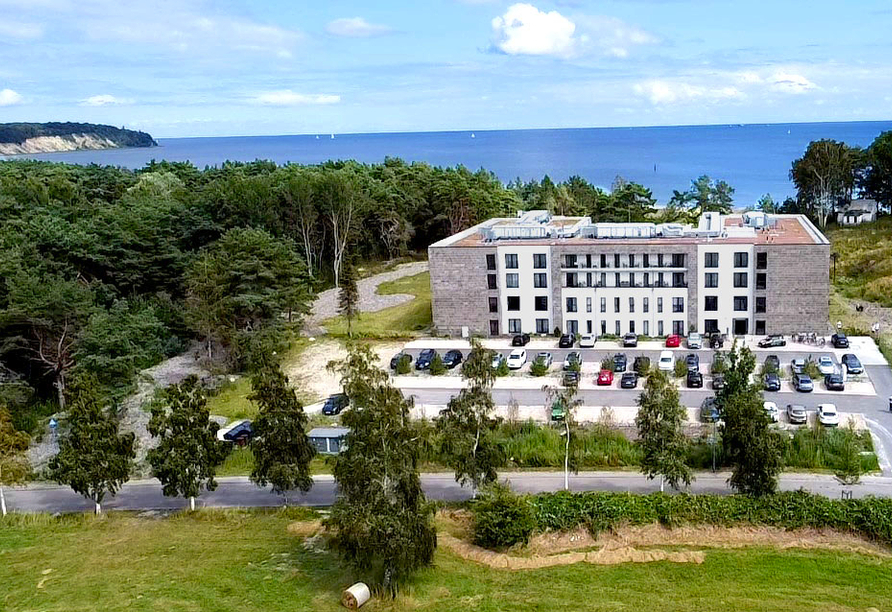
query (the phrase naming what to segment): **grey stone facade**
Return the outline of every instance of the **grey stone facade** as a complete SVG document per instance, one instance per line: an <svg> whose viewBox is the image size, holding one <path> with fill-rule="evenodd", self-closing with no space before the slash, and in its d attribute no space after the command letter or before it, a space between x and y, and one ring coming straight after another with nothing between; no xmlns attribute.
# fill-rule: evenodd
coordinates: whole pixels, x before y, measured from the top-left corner
<svg viewBox="0 0 892 612"><path fill-rule="evenodd" d="M490 321L500 318L498 313L489 314L488 297L498 297L498 290L488 290L486 254L496 254L496 247L480 247L432 247L428 249L432 296L432 312L435 331L440 334L449 335L461 335L463 327L467 326L471 334L490 335ZM499 330L503 335L507 330Z"/></svg>
<svg viewBox="0 0 892 612"><path fill-rule="evenodd" d="M755 247L755 253L767 252L767 270L756 269L755 273L766 272L766 289L755 291L756 297L764 296L766 300L766 314L754 314L754 319L766 318L766 334L790 334L800 332L826 333L829 328L829 288L830 244L796 245L775 244Z"/></svg>

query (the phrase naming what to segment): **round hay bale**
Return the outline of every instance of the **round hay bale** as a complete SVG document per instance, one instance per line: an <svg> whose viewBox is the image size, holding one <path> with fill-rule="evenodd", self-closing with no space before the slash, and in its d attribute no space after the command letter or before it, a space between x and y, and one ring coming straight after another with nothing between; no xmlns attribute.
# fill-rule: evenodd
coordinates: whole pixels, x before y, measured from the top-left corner
<svg viewBox="0 0 892 612"><path fill-rule="evenodd" d="M353 585L344 591L341 601L343 606L350 610L357 610L370 599L370 591L367 585L361 582Z"/></svg>

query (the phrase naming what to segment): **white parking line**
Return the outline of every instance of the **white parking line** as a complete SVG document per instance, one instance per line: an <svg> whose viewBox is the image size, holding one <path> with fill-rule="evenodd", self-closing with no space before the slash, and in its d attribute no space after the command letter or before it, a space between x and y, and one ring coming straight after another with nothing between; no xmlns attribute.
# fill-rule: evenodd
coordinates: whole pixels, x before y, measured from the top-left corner
<svg viewBox="0 0 892 612"><path fill-rule="evenodd" d="M886 448L877 432L879 432L885 437L886 441L892 444L892 432L876 421L865 417L865 421L868 425L874 445L875 452L877 456L880 467L884 475L889 473L892 470Z"/></svg>

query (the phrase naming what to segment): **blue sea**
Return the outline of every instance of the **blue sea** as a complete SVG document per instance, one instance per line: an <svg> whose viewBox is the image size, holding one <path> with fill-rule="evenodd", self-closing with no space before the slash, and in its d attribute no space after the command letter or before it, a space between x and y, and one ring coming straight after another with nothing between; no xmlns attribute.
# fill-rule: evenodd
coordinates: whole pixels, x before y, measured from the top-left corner
<svg viewBox="0 0 892 612"><path fill-rule="evenodd" d="M555 182L576 174L608 189L617 175L647 185L662 204L669 200L673 190L685 190L695 178L704 174L729 182L735 189L736 206L752 205L762 194L769 193L777 200L796 192L788 177L791 162L801 155L811 140L829 138L860 146L868 146L880 132L892 129L891 121L791 124L773 124L479 131L408 133L341 134L158 139L160 147L33 155L37 159L84 164L97 163L139 168L151 160L189 161L199 167L218 165L227 160L252 161L257 159L308 164L335 159L355 159L362 162L379 162L390 156L442 166L463 165L471 169L486 168L503 180L541 178L547 173Z"/></svg>

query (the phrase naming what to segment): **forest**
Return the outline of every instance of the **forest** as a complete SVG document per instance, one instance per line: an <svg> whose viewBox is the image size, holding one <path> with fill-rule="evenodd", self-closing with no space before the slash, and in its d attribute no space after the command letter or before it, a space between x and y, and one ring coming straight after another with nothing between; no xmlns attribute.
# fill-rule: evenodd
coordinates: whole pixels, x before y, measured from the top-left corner
<svg viewBox="0 0 892 612"><path fill-rule="evenodd" d="M0 143L10 143L21 144L31 138L53 136L66 136L74 134L92 134L98 137L110 140L121 147L150 147L158 145L151 136L144 132L125 129L107 125L84 123L58 122L48 123L0 123Z"/></svg>

